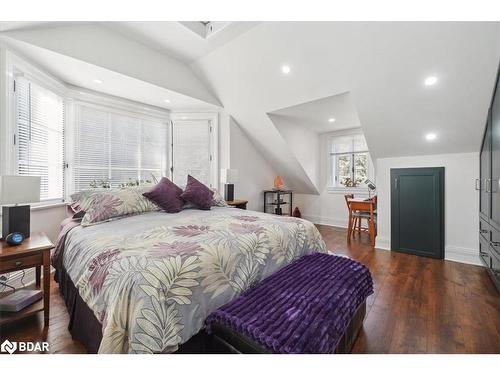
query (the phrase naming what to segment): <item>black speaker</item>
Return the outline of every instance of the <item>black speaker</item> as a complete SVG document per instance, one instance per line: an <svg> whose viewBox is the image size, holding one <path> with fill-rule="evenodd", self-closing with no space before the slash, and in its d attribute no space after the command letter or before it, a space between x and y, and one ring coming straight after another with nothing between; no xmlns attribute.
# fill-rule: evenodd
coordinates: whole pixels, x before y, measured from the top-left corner
<svg viewBox="0 0 500 375"><path fill-rule="evenodd" d="M23 234L25 238L30 237L30 205L25 205L21 206L2 206L2 238L6 238L10 233L19 232Z"/></svg>
<svg viewBox="0 0 500 375"><path fill-rule="evenodd" d="M234 199L234 184L226 184L225 187L225 200L228 201L233 201Z"/></svg>

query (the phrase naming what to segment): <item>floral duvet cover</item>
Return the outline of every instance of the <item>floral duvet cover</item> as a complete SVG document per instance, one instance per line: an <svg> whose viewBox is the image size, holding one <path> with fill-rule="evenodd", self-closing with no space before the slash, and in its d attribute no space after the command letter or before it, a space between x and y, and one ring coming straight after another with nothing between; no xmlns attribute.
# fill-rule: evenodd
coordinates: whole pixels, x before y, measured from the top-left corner
<svg viewBox="0 0 500 375"><path fill-rule="evenodd" d="M325 244L315 226L308 221L231 208L214 207L211 211L185 210L176 214L152 212L88 227L77 226L67 234L62 255L63 264L82 298L102 324L103 338L99 349L99 353L145 353L172 352L201 329L207 316L251 286L303 255L325 251Z"/></svg>

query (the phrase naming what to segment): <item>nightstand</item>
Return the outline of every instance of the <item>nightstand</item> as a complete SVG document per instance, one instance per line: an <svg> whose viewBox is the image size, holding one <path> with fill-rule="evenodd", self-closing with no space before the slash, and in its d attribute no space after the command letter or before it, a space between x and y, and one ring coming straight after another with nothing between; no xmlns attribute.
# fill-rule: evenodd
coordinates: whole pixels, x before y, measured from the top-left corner
<svg viewBox="0 0 500 375"><path fill-rule="evenodd" d="M248 200L242 200L236 199L232 201L226 201L227 204L234 207L241 209L246 210L246 205L247 207Z"/></svg>
<svg viewBox="0 0 500 375"><path fill-rule="evenodd" d="M55 247L44 233L40 232L35 232L25 239L22 244L15 246L10 246L3 240L0 241L0 274L18 271L29 268L36 267L35 287L40 287L41 283L41 268L43 268L43 299L36 302L17 312L0 312L0 325L12 322L35 314L41 311L44 311L44 323L46 327L49 322L50 282L50 251Z"/></svg>

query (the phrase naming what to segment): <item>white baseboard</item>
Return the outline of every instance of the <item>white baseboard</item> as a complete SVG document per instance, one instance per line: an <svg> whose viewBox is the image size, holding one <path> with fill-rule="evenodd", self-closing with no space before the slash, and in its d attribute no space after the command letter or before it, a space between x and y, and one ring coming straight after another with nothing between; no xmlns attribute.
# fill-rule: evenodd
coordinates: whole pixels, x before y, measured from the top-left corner
<svg viewBox="0 0 500 375"><path fill-rule="evenodd" d="M479 254L479 250L477 249L466 248L449 245L445 247L445 259L447 260L476 265L484 266L480 259Z"/></svg>
<svg viewBox="0 0 500 375"><path fill-rule="evenodd" d="M390 238L379 236L377 236L376 239L375 243L375 247L376 249L389 250L390 252L391 248L391 245Z"/></svg>
<svg viewBox="0 0 500 375"><path fill-rule="evenodd" d="M466 248L448 245L445 248L445 260L454 261L469 264L483 266L483 265L479 257L479 253L477 249ZM347 221L343 219L324 217L304 215L303 218L316 224L325 225L342 228L347 228ZM375 249L387 250L391 251L391 242L389 237L376 236Z"/></svg>
<svg viewBox="0 0 500 375"><path fill-rule="evenodd" d="M347 228L347 220L343 219L333 218L314 216L303 215L303 219L313 222L314 224L325 225L342 228Z"/></svg>

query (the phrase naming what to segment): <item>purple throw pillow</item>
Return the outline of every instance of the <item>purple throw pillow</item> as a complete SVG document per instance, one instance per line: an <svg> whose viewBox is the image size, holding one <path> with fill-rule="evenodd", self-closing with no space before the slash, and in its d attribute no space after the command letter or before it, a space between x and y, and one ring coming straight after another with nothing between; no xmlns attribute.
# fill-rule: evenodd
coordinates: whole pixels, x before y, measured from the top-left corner
<svg viewBox="0 0 500 375"><path fill-rule="evenodd" d="M165 211L169 213L176 213L181 211L184 203L183 199L181 198L181 194L183 193L182 189L177 186L166 177L162 177L159 183L153 187L150 191L143 193L143 197L144 196L152 201Z"/></svg>
<svg viewBox="0 0 500 375"><path fill-rule="evenodd" d="M187 183L184 191L181 195L181 198L191 203L200 209L205 210L210 210L212 205L213 197L213 191L205 185L190 175L188 175Z"/></svg>

